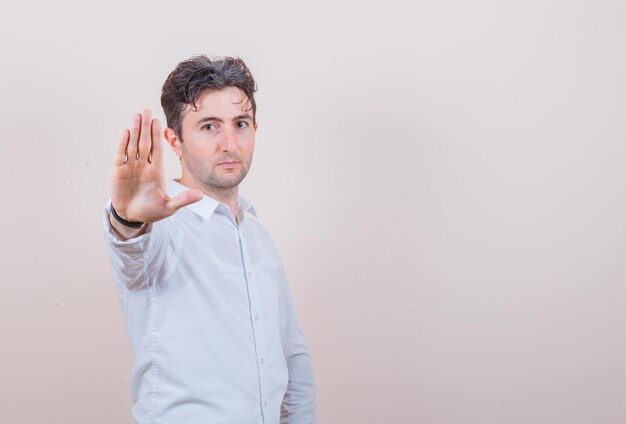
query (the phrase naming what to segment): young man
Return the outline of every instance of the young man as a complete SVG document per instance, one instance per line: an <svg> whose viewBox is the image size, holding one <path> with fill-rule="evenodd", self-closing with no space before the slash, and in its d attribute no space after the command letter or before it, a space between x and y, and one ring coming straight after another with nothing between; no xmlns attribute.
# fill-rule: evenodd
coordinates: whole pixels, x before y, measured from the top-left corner
<svg viewBox="0 0 626 424"><path fill-rule="evenodd" d="M297 320L287 282L278 254L270 236L257 219L254 207L238 193L238 187L250 168L257 130L254 80L243 60L231 57L210 59L205 56L196 56L180 63L164 82L161 99L168 126L163 132L164 138L181 161L182 177L165 182L161 126L148 109L134 116L131 129L124 131L118 146L111 181L111 199L105 208L104 227L108 250L129 337L136 359L131 378L131 388L134 404L132 412L137 423L192 424L315 423L315 387L308 348Z"/></svg>

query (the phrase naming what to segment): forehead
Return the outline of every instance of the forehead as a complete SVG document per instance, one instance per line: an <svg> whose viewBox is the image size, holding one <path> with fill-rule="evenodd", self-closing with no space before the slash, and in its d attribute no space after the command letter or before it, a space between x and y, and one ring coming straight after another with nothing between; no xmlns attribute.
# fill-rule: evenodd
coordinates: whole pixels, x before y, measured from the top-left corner
<svg viewBox="0 0 626 424"><path fill-rule="evenodd" d="M230 86L220 90L208 89L202 93L196 102L196 110L192 105L188 105L183 111L183 122L187 119L192 119L209 114L221 118L227 118L251 111L252 108L248 98L244 92L237 87Z"/></svg>

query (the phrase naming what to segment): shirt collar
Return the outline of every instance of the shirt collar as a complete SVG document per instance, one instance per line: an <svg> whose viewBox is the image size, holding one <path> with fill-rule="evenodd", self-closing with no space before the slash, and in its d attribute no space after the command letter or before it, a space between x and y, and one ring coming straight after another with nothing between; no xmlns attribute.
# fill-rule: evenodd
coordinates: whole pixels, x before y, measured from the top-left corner
<svg viewBox="0 0 626 424"><path fill-rule="evenodd" d="M216 210L219 212L230 213L230 209L229 206L205 194L200 201L186 206L185 207L204 218L209 219ZM242 196L238 194L237 205L238 209L237 214L241 220L246 211L257 217L256 211L253 205L246 199ZM173 197L185 191L190 189L190 188L173 179L168 181L167 186L168 196Z"/></svg>

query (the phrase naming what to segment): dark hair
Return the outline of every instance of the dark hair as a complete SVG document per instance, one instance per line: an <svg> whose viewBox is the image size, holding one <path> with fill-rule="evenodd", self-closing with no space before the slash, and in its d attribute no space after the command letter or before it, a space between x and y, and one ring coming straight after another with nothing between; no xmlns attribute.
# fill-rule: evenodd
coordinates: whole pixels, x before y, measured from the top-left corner
<svg viewBox="0 0 626 424"><path fill-rule="evenodd" d="M205 55L197 55L179 63L167 78L162 87L161 102L166 118L168 127L173 129L182 140L182 114L187 106L191 105L193 109L197 109L196 102L207 89L219 90L231 86L237 87L243 91L247 97L246 103L251 105L253 120L256 124L256 105L254 97L257 87L252 74L242 59L231 57L222 57L210 58Z"/></svg>

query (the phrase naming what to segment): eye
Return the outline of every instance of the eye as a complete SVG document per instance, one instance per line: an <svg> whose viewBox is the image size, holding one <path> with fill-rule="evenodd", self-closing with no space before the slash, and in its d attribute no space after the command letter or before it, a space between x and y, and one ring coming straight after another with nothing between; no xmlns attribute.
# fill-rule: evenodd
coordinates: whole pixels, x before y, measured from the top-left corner
<svg viewBox="0 0 626 424"><path fill-rule="evenodd" d="M207 124L202 127L204 129L211 130L216 128L215 124L211 123Z"/></svg>
<svg viewBox="0 0 626 424"><path fill-rule="evenodd" d="M249 125L248 122L244 121L238 121L237 124L238 127L241 128L245 128Z"/></svg>

